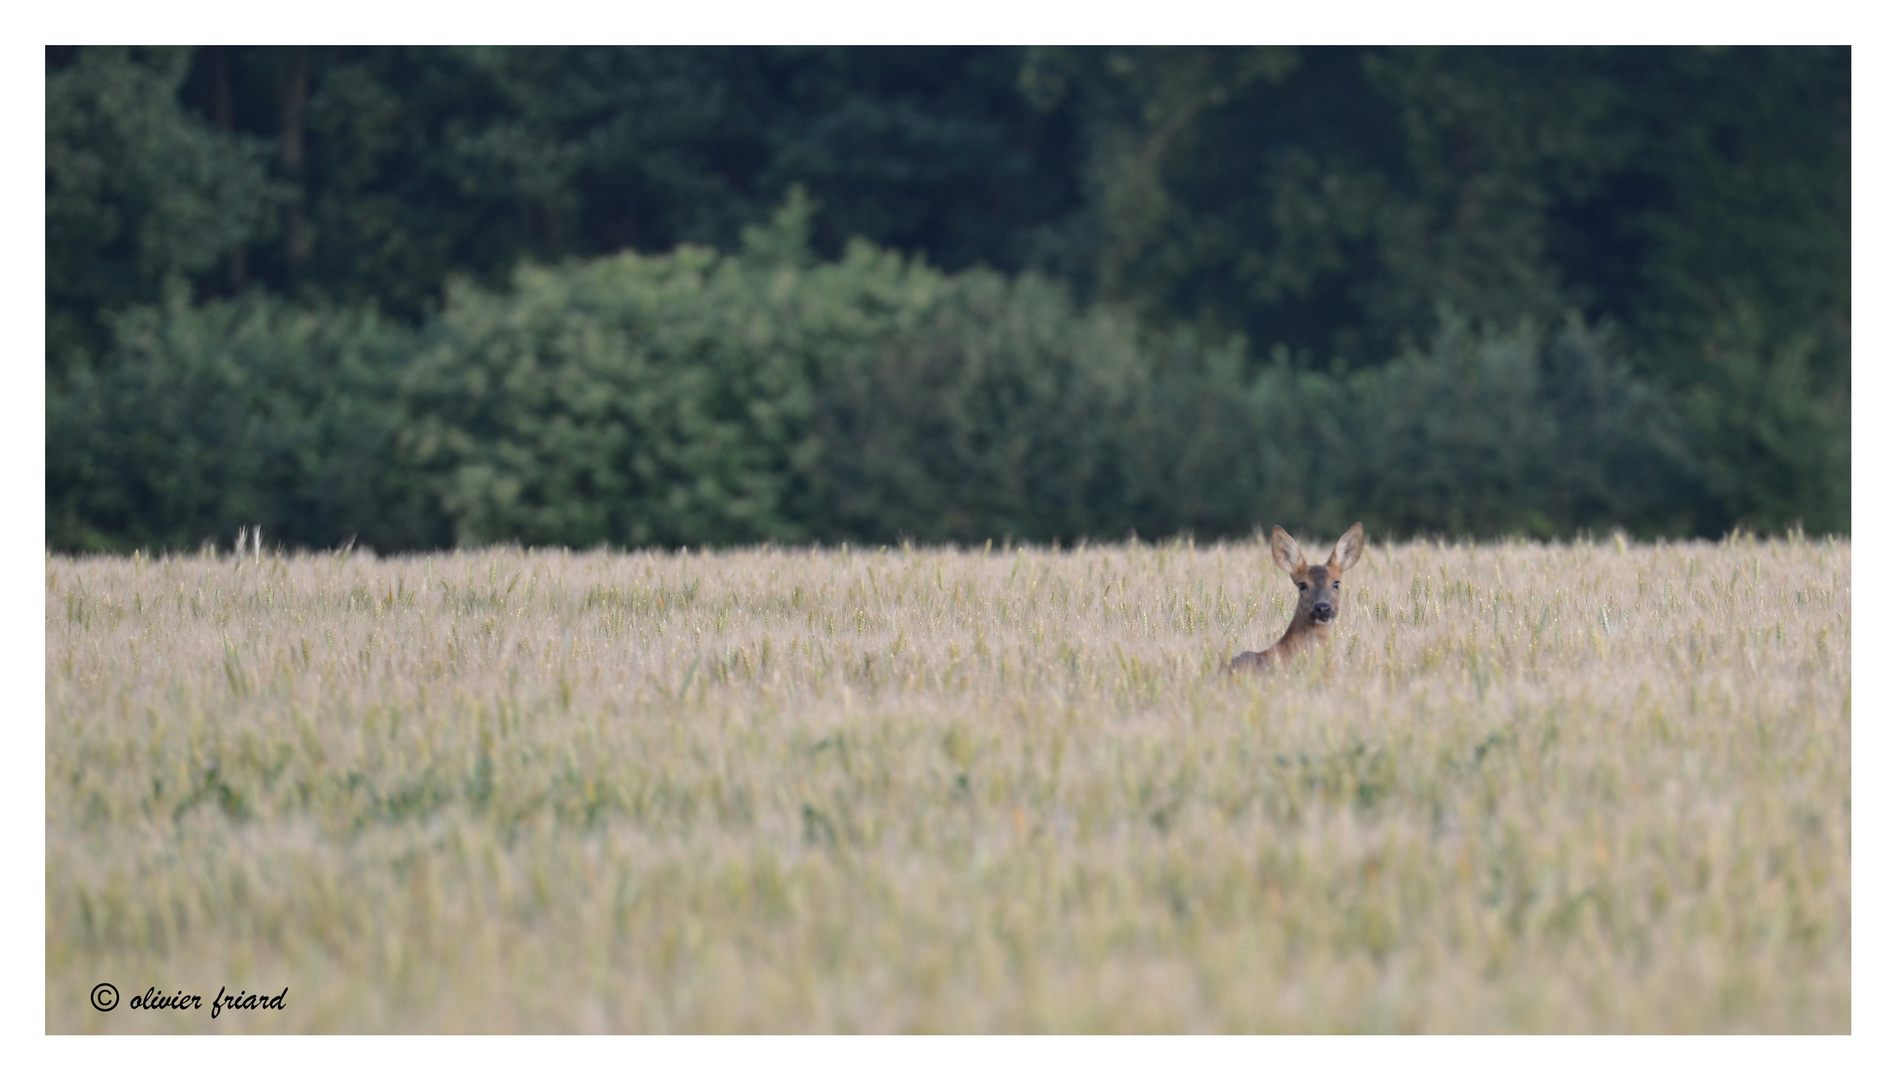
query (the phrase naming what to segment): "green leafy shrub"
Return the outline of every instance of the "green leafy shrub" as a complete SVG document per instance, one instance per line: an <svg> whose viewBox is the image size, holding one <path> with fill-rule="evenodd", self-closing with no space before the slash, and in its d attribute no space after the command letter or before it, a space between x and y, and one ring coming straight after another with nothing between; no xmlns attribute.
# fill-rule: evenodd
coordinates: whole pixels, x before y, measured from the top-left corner
<svg viewBox="0 0 1896 1080"><path fill-rule="evenodd" d="M1122 532L1129 526L1123 472L1131 434L1127 420L1152 379L1131 323L1107 311L1078 312L1061 286L1031 275L1010 279L981 269L949 277L918 270L929 281L912 316L890 325L884 337L824 368L815 390L814 432L819 454L811 479L808 518L817 534L828 538L970 542L1007 537L1047 542Z"/></svg>
<svg viewBox="0 0 1896 1080"><path fill-rule="evenodd" d="M1278 522L1298 528L1324 527L1357 512L1355 460L1336 456L1355 420L1346 386L1330 376L1292 371L1281 355L1261 368L1249 369L1239 340L1208 348L1187 334L1151 347L1153 375L1128 428L1125 461L1132 520L1140 535L1162 536L1184 531L1207 537L1240 535Z"/></svg>
<svg viewBox="0 0 1896 1080"><path fill-rule="evenodd" d="M1812 371L1822 344L1818 335L1807 333L1772 339L1755 308L1736 302L1721 314L1701 346L1700 381L1684 392L1685 412L1693 439L1704 448L1710 486L1708 518L1771 531L1798 524L1814 532L1848 532L1850 524L1850 418L1848 381L1825 387Z"/></svg>
<svg viewBox="0 0 1896 1080"><path fill-rule="evenodd" d="M768 540L973 541L1004 536L1043 541L1122 531L1129 526L1121 474L1131 410L1150 378L1131 323L1106 311L1079 312L1060 287L1031 275L1012 279L981 269L952 276L858 242L835 263L813 263L807 247L808 204L794 196L769 228L753 230L735 256L686 247L665 256L625 255L555 268L524 268L507 294L459 286L451 292L438 338L406 380L415 424L404 445L422 462L460 541L638 545L715 544Z"/></svg>
<svg viewBox="0 0 1896 1080"><path fill-rule="evenodd" d="M822 456L812 432L814 393L826 370L847 365L916 317L943 276L860 244L835 264L811 265L807 251L808 205L793 198L770 227L749 232L744 253L728 256L689 246L662 257L627 254L554 268L523 268L510 292L492 293L463 284L451 289L436 343L419 357L404 383L416 423L403 444L422 465L461 544L506 540L572 546L714 544L803 539L816 534L810 516L811 469Z"/></svg>
<svg viewBox="0 0 1896 1080"><path fill-rule="evenodd" d="M193 306L178 292L159 305L129 308L111 321L112 346L102 365L76 367L65 389L49 389L47 401L47 543L65 551L194 547L207 540L231 538L239 527L257 525L279 542L328 548L354 537L375 548L425 548L446 539L442 524L395 452L395 435L407 418L396 393L399 373L416 344L415 334L365 309L303 309L260 296Z"/></svg>
<svg viewBox="0 0 1896 1080"><path fill-rule="evenodd" d="M1341 454L1357 460L1359 502L1373 527L1400 535L1422 532L1485 536L1510 533L1550 538L1584 528L1620 525L1641 533L1690 531L1700 496L1695 462L1683 443L1679 418L1657 390L1635 378L1614 354L1610 335L1573 318L1550 335L1528 320L1511 330L1475 330L1454 316L1447 316L1426 352L1412 347L1390 364L1350 379L1357 424Z"/></svg>

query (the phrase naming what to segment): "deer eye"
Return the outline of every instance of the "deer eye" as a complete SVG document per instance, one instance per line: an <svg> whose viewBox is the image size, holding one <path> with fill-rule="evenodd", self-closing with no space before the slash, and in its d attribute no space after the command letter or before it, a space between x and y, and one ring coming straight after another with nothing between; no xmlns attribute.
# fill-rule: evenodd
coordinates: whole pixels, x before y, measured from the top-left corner
<svg viewBox="0 0 1896 1080"><path fill-rule="evenodd" d="M1297 586L1300 591L1307 591L1309 585L1305 582L1297 582Z"/></svg>
<svg viewBox="0 0 1896 1080"><path fill-rule="evenodd" d="M1341 582L1339 578L1333 582L1333 588L1340 589Z"/></svg>

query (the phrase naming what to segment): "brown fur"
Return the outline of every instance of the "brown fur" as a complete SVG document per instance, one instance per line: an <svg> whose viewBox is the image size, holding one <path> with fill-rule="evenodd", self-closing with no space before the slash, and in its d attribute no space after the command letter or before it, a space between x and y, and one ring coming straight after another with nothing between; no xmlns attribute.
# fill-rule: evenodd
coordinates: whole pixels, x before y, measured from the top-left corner
<svg viewBox="0 0 1896 1080"><path fill-rule="evenodd" d="M1343 597L1341 575L1359 560L1364 544L1363 526L1359 521L1341 536L1326 562L1312 566L1306 562L1295 540L1280 527L1274 527L1270 543L1275 564L1288 573L1299 588L1299 600L1290 625L1276 643L1262 651L1246 651L1229 662L1229 672L1257 671L1328 641L1340 617Z"/></svg>

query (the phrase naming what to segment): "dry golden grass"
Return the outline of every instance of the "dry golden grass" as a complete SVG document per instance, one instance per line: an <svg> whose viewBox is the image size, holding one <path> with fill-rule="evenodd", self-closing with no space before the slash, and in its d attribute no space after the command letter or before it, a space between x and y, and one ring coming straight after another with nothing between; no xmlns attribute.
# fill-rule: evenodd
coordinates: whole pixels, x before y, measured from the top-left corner
<svg viewBox="0 0 1896 1080"><path fill-rule="evenodd" d="M1256 680L1222 678L1226 657L1271 643L1287 620L1292 590L1262 544L1092 547L1076 551L752 551L664 556L497 550L397 559L352 555L46 560L47 1026L50 1031L728 1031L1631 1032L1848 1031L1850 1022L1850 546L1800 539L1716 544L1373 546L1349 577L1341 628L1329 647ZM280 1014L95 1012L86 995L101 980L121 991L289 990Z"/></svg>

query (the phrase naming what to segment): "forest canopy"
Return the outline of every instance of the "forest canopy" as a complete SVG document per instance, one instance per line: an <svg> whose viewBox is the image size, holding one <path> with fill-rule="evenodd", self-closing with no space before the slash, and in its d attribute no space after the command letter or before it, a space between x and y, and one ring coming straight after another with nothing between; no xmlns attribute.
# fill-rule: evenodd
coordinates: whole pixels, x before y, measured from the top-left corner
<svg viewBox="0 0 1896 1080"><path fill-rule="evenodd" d="M1620 527L1638 535L1715 535L1736 527L1848 532L1850 51L1842 48L57 48L47 50L47 545L65 551L191 546L259 523L280 544L397 550L485 542L617 546L781 542L1241 536L1277 522L1316 534L1357 520L1399 534L1558 536Z"/></svg>

